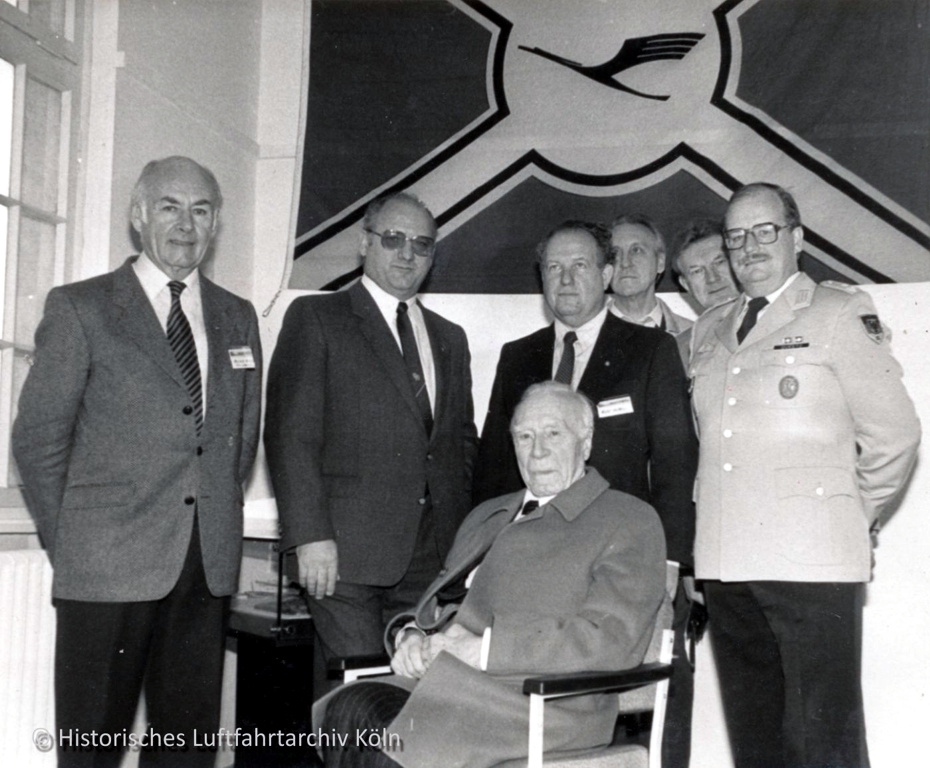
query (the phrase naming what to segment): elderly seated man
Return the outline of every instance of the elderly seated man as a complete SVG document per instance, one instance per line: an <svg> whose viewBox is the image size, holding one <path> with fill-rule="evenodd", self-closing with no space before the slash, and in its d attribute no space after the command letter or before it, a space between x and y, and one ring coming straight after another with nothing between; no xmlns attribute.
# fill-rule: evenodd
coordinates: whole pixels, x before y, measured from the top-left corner
<svg viewBox="0 0 930 768"><path fill-rule="evenodd" d="M609 489L607 481L585 463L591 449L594 422L591 402L565 385L549 381L529 387L515 412L511 427L519 468L527 489L488 501L475 508L461 525L443 570L421 599L414 614L401 617L388 630L394 676L344 686L314 706L314 725L324 733L342 735L344 744L325 752L326 766L430 768L460 766L480 768L527 755L528 699L521 691L522 678L538 674L630 668L642 662L665 591L665 544L661 524L653 508L630 495ZM555 751L602 745L611 741L617 714L616 695L592 695L551 703L546 712L545 749ZM380 750L370 748L374 740L385 746ZM378 740L367 739L364 734L378 733Z"/></svg>

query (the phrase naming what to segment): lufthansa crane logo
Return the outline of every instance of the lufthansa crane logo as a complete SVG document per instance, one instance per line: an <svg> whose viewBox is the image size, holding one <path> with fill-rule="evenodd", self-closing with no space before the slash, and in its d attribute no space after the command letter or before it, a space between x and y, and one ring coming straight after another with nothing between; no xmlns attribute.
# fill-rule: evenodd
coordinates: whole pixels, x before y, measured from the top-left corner
<svg viewBox="0 0 930 768"><path fill-rule="evenodd" d="M600 65L586 66L536 47L517 46L521 49L537 55L569 68L601 84L642 98L663 101L669 100L670 96L644 93L623 84L615 79L616 75L639 65L666 60L681 60L690 52L705 35L700 33L667 33L627 39L614 57Z"/></svg>

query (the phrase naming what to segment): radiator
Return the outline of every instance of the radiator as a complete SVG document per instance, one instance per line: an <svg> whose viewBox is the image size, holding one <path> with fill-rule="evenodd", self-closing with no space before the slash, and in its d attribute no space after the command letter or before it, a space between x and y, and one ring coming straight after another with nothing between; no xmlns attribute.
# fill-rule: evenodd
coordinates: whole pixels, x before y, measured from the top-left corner
<svg viewBox="0 0 930 768"><path fill-rule="evenodd" d="M53 681L55 633L55 613L51 603L52 569L43 550L0 551L0 766L54 766L56 762L55 750L48 748L52 743L42 738L42 730L54 734L54 712Z"/></svg>

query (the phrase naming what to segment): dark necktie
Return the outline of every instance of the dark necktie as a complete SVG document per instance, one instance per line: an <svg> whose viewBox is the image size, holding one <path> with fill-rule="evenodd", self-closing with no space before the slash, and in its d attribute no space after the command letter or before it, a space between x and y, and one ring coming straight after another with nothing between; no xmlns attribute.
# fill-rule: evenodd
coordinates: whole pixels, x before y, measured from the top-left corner
<svg viewBox="0 0 930 768"><path fill-rule="evenodd" d="M408 305L404 302L399 302L397 309L397 328L400 339L404 359L414 394L427 434L431 435L433 424L433 419L430 399L413 329L408 313Z"/></svg>
<svg viewBox="0 0 930 768"><path fill-rule="evenodd" d="M737 339L740 345L756 323L760 312L768 303L767 298L763 296L750 299L746 313L740 326L737 332Z"/></svg>
<svg viewBox="0 0 930 768"><path fill-rule="evenodd" d="M563 338L563 347L562 356L554 378L555 381L561 383L571 386L573 377L575 357L574 343L577 339L577 334L573 331L568 331Z"/></svg>
<svg viewBox="0 0 930 768"><path fill-rule="evenodd" d="M181 307L180 296L186 285L179 281L172 281L168 283L171 294L171 305L167 322L167 338L177 361L192 401L197 434L201 434L203 423L203 405L201 376L195 343L190 325Z"/></svg>
<svg viewBox="0 0 930 768"><path fill-rule="evenodd" d="M490 547L483 551L469 564L462 571L460 577L443 588L437 595L440 601L444 603L451 603L460 602L467 592L466 582L471 573L478 568L489 551ZM529 514L539 507L539 502L535 499L528 499L514 517L514 521Z"/></svg>

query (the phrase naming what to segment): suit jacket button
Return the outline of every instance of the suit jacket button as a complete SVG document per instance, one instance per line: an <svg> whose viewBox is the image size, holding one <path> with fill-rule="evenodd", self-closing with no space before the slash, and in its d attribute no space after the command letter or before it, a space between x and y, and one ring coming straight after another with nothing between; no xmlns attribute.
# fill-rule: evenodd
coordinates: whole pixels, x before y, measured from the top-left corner
<svg viewBox="0 0 930 768"><path fill-rule="evenodd" d="M183 408L183 413L186 415L191 415L193 412L193 407L189 405Z"/></svg>
<svg viewBox="0 0 930 768"><path fill-rule="evenodd" d="M203 448L200 446L198 446L196 450L196 455L199 456L203 454Z"/></svg>
<svg viewBox="0 0 930 768"><path fill-rule="evenodd" d="M426 458L428 462L433 460L433 458L432 454L427 454Z"/></svg>
<svg viewBox="0 0 930 768"><path fill-rule="evenodd" d="M419 499L418 500L418 504L423 505L425 505L426 501L426 499L427 498L423 497Z"/></svg>
<svg viewBox="0 0 930 768"><path fill-rule="evenodd" d="M196 501L195 497L191 496L189 496L184 499L185 504L188 505L193 505Z"/></svg>

